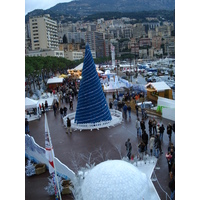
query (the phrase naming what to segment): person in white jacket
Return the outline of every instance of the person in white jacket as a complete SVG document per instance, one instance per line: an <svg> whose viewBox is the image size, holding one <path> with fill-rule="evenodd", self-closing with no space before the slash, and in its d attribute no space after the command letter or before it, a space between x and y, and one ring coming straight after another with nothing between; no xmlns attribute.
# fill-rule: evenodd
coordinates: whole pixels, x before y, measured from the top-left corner
<svg viewBox="0 0 200 200"><path fill-rule="evenodd" d="M154 151L155 138L153 134L152 134L150 138L149 143L150 154L152 157L152 154Z"/></svg>

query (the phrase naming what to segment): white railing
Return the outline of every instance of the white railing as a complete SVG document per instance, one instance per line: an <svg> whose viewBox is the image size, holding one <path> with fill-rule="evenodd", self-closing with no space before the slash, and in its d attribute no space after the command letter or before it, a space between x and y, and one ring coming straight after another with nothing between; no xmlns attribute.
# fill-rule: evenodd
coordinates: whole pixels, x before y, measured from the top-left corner
<svg viewBox="0 0 200 200"><path fill-rule="evenodd" d="M104 121L93 123L86 123L78 124L74 122L75 118L75 112L73 113L68 114L67 116L63 117L63 123L67 128L67 117L68 119L68 116L71 121L71 127L72 129L85 130L91 130L95 129L99 130L99 128L105 128L105 127L109 128L110 126L114 126L122 122L122 112L119 111L114 109L110 109L111 117L112 115L112 120Z"/></svg>

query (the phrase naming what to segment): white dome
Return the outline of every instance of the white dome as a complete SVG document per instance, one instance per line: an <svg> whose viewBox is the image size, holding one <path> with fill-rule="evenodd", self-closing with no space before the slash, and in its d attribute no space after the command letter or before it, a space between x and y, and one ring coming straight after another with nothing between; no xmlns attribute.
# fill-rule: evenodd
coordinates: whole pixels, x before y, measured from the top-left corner
<svg viewBox="0 0 200 200"><path fill-rule="evenodd" d="M94 167L86 176L82 186L82 195L84 200L131 200L137 200L150 199L149 194L149 181L146 175L138 170L136 167L129 163L121 160L110 160L101 163Z"/></svg>

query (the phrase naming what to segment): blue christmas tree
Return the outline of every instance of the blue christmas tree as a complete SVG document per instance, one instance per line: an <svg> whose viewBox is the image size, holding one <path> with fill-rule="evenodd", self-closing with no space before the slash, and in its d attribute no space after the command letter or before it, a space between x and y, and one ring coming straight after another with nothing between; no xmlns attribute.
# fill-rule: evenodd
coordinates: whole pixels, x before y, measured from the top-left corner
<svg viewBox="0 0 200 200"><path fill-rule="evenodd" d="M90 45L86 45L85 52L84 62L82 72L82 78L80 84L80 88L78 96L78 101L75 118L75 122L78 124L87 123L95 123L97 122L110 120L112 119L103 91L98 75L96 69L92 56L89 46Z"/></svg>

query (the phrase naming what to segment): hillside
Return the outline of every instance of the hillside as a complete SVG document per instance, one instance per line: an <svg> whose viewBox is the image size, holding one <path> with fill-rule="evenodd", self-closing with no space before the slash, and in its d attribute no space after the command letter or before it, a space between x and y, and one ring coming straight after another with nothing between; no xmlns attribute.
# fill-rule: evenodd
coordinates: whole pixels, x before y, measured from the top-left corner
<svg viewBox="0 0 200 200"><path fill-rule="evenodd" d="M89 15L96 14L102 12L118 12L122 13L139 12L145 11L162 10L166 10L173 11L175 8L175 0L108 0L75 0L77 1L73 1L66 3L59 3L52 7L46 10L38 9L33 11L29 13L25 16L25 21L29 20L29 16L33 16L45 14L47 13L51 15L52 18L58 21L64 19L71 19L71 21L78 18L82 18Z"/></svg>

